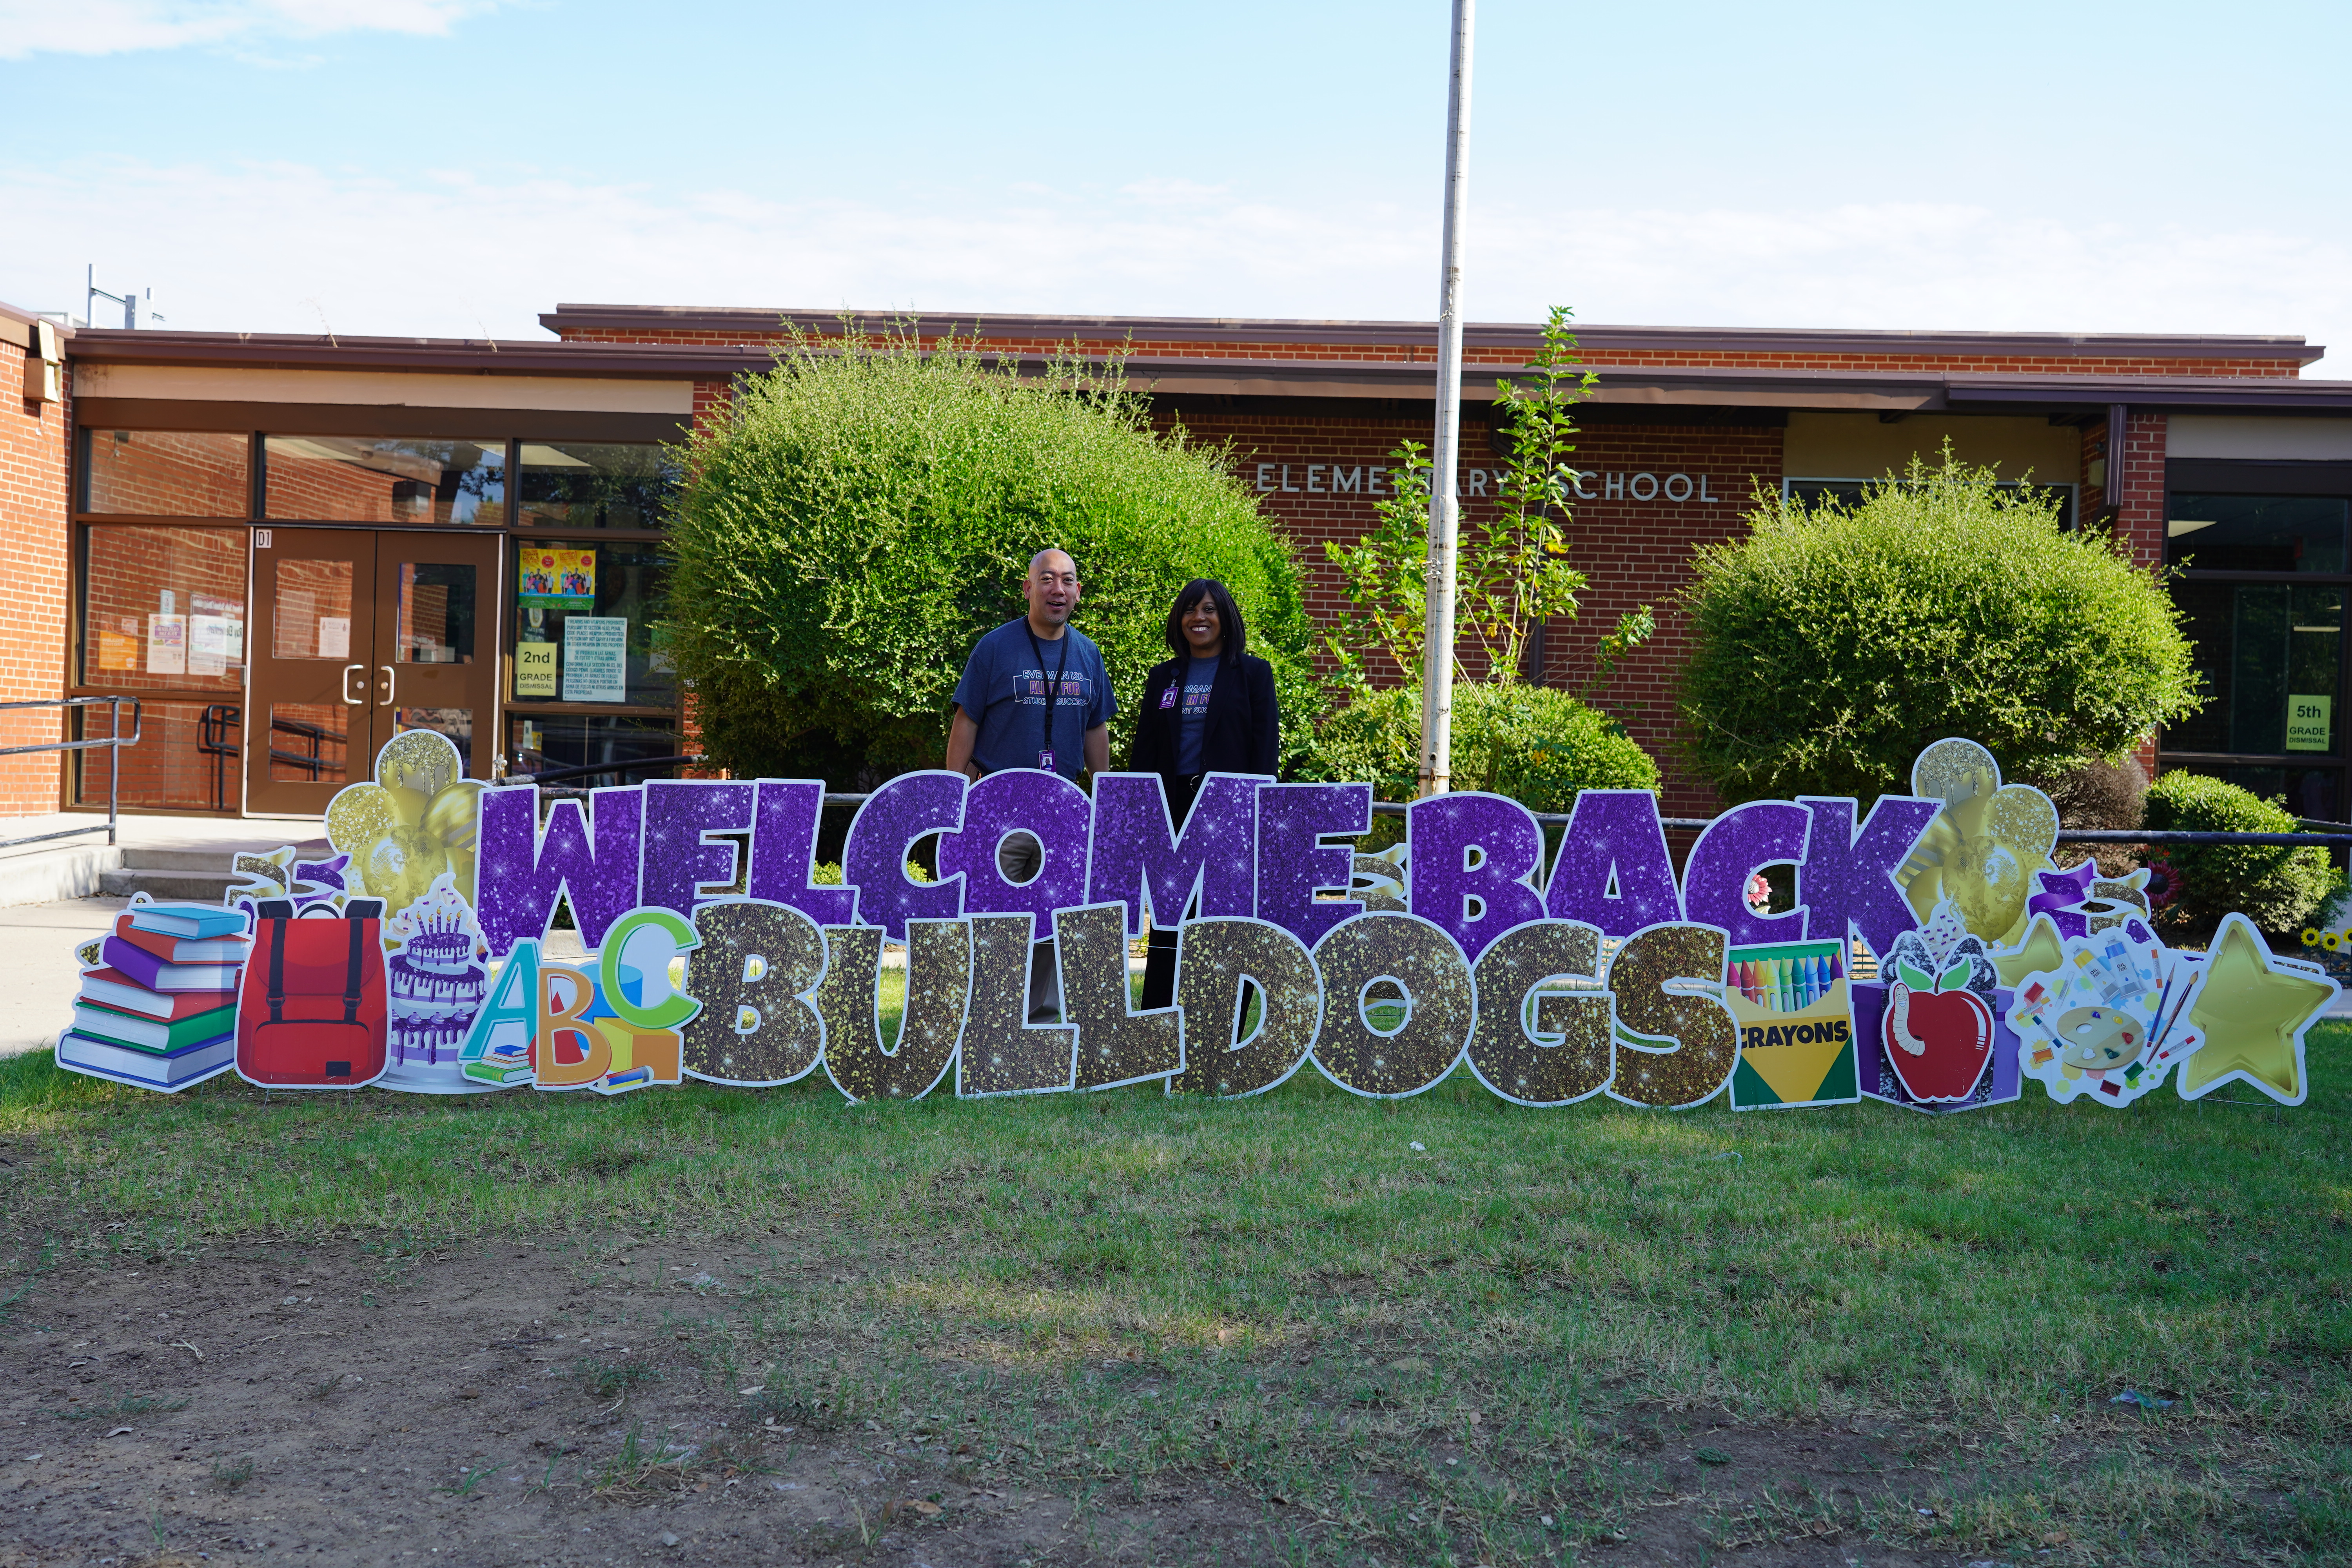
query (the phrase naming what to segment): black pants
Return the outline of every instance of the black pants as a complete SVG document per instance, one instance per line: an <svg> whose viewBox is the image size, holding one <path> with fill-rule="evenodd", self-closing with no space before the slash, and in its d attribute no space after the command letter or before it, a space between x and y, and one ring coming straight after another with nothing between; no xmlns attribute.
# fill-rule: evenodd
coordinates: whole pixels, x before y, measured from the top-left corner
<svg viewBox="0 0 2352 1568"><path fill-rule="evenodd" d="M1163 912L1152 910L1154 924L1149 931L1147 959L1140 1005L1144 1010L1171 1006L1174 1001L1178 933L1174 929L1161 930L1157 923ZM1181 833L1202 784L1203 774L1181 775L1161 774L1172 819Z"/></svg>

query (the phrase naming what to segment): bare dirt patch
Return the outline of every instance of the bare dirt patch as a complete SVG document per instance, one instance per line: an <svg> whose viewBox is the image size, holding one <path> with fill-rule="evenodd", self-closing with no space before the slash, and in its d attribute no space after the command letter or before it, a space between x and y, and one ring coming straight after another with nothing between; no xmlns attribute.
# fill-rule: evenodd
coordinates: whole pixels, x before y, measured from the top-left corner
<svg viewBox="0 0 2352 1568"><path fill-rule="evenodd" d="M1449 1561L1448 1521L1409 1477L1362 1476L1349 1507L1262 1491L1221 1468L1087 1476L904 1406L887 1426L740 1370L742 1279L777 1267L828 1281L827 1265L719 1243L629 1243L625 1250L471 1239L441 1251L358 1244L223 1243L178 1257L98 1264L53 1258L16 1300L1 1346L0 1563L320 1562L486 1564L669 1562L915 1564L1272 1563L1308 1555L1386 1563ZM1762 1429L1683 1413L1630 1408L1613 1437L1630 1484L1617 1529L1548 1517L1551 1545L1533 1560L1830 1565L1967 1562L1868 1542L1853 1521L1916 1458L1917 1435L1887 1428ZM1471 1479L1478 1446L1433 1434L1425 1462ZM1360 1552L1343 1542L1386 1495L1402 1516ZM1104 1368L1148 1402L1157 1392L1149 1363ZM1425 1528L1426 1554L1400 1553L1395 1524Z"/></svg>

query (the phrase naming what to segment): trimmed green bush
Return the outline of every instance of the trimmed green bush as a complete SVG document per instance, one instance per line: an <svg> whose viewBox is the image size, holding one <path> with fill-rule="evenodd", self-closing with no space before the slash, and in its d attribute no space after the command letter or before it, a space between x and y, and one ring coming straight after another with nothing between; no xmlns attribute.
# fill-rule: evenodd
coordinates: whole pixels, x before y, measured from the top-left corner
<svg viewBox="0 0 2352 1568"><path fill-rule="evenodd" d="M1225 581L1247 617L1250 650L1272 661L1284 712L1286 758L1305 749L1323 703L1309 666L1310 626L1292 552L1215 450L1150 428L1141 399L1064 366L1038 384L957 344L856 337L797 343L771 371L743 380L726 416L706 424L681 455L688 475L671 517L673 570L663 633L682 676L693 683L706 752L740 776L814 774L848 787L942 759L952 693L972 644L986 631L1024 612L1019 587L1034 552L1058 546L1076 559L1085 593L1074 623L1101 646L1123 715L1114 725L1113 762L1123 762L1144 672L1167 656L1161 626L1177 590L1196 575Z"/></svg>
<svg viewBox="0 0 2352 1568"><path fill-rule="evenodd" d="M2158 725L2200 707L2189 647L2162 584L2102 530L2062 531L2054 498L1995 489L1991 471L1961 466L1948 454L1938 468L1919 464L1852 504L1759 496L1746 537L1700 550L1682 599L1692 628L1680 707L1691 762L1728 802L1811 794L1867 798L1907 790L1911 763L1928 742L1956 735L1985 744L2010 776L2057 778L2095 759L2120 757Z"/></svg>
<svg viewBox="0 0 2352 1568"><path fill-rule="evenodd" d="M1580 790L1589 788L1660 788L1657 764L1613 721L1564 690L1517 682L1456 684L1451 752L1453 787L1504 794L1539 812L1567 812ZM1374 783L1377 799L1409 802L1417 791L1421 694L1418 686L1361 690L1327 718L1318 732L1316 750L1300 768L1302 775L1334 781Z"/></svg>
<svg viewBox="0 0 2352 1568"><path fill-rule="evenodd" d="M2172 846L2162 849L2182 878L2181 895L2164 913L2169 922L2208 930L2231 910L2242 911L2265 931L2282 933L2297 930L2332 891L2337 878L2325 849L2269 846ZM2146 795L2145 828L2156 831L2294 832L2299 821L2280 801L2267 800L2224 780L2177 770L2159 776Z"/></svg>

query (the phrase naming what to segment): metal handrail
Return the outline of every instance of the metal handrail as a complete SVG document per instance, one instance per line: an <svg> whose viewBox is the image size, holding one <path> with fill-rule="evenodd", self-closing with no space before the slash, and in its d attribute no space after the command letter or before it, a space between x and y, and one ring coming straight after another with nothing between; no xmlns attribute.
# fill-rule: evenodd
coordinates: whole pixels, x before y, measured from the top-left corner
<svg viewBox="0 0 2352 1568"><path fill-rule="evenodd" d="M56 752L75 752L102 747L110 750L109 816L105 827L110 847L118 844L120 751L122 746L138 743L143 730L143 706L141 699L114 696L14 700L0 703L0 710L42 708L67 709L110 705L110 735L107 739L0 748L0 756ZM97 832L95 826L0 841L0 849ZM133 732L126 738L120 733L120 704L126 700L133 703Z"/></svg>
<svg viewBox="0 0 2352 1568"><path fill-rule="evenodd" d="M680 754L569 766L530 773L506 774L488 782L495 785L549 783L559 780L610 773L626 773L662 767L698 764L708 760L703 754Z"/></svg>

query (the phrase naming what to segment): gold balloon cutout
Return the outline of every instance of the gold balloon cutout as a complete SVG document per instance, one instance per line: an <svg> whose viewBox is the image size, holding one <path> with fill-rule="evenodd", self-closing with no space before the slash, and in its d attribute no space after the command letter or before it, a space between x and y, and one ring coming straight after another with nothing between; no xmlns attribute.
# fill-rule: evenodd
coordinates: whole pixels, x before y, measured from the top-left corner
<svg viewBox="0 0 2352 1568"><path fill-rule="evenodd" d="M2042 792L2023 784L2003 784L1998 763L1982 745L1960 738L1931 743L1914 763L1912 795L1943 801L1944 805L1896 876L1908 901L1923 923L1944 897L1950 897L1969 931L1999 947L2013 946L2026 934L2028 900L2036 889L2035 873L2049 868L2060 823L2055 806Z"/></svg>
<svg viewBox="0 0 2352 1568"><path fill-rule="evenodd" d="M394 736L378 752L374 783L351 785L336 794L326 811L327 836L336 850L352 856L350 873L357 890L386 900L385 921L426 895L436 876L451 872L456 890L469 905L475 902L478 800L483 783L463 777L463 763L449 739L436 731L413 729Z"/></svg>
<svg viewBox="0 0 2352 1568"><path fill-rule="evenodd" d="M2266 945L2242 913L2225 916L2207 960L2205 981L2190 1011L2190 1022L2204 1033L2204 1043L2182 1063L2177 1089L2183 1099L2198 1099L2229 1079L2241 1078L2284 1105L2300 1105L2307 1096L2304 1034L2337 992L2332 984L2273 966Z"/></svg>

